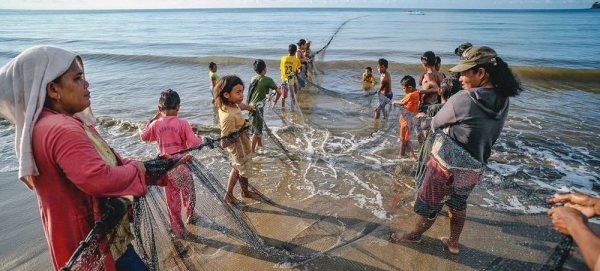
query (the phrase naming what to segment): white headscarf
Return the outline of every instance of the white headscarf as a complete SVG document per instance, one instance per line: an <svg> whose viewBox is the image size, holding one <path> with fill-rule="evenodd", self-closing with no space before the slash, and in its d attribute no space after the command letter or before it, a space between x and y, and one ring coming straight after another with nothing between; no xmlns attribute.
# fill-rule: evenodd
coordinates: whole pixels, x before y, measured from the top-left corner
<svg viewBox="0 0 600 271"><path fill-rule="evenodd" d="M15 150L19 163L19 177L29 188L33 189L33 177L39 175L32 150L32 135L34 126L44 106L47 84L60 76L68 70L74 59L78 60L83 68L83 63L80 57L74 53L60 48L49 46L35 46L24 51L0 69L0 115L16 126L15 141ZM93 125L95 119L89 107L82 112L74 114L87 125Z"/></svg>

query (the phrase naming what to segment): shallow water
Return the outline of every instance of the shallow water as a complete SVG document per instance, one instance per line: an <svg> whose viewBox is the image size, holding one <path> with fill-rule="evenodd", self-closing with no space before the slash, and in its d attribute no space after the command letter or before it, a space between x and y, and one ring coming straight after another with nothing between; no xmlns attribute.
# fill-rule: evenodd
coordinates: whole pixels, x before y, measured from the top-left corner
<svg viewBox="0 0 600 271"><path fill-rule="evenodd" d="M463 41L492 46L521 78L526 91L511 100L511 109L501 137L495 145L489 167L545 195L575 190L600 196L600 110L600 61L589 57L600 55L599 39L592 28L600 23L597 12L586 10L556 11L489 11L431 10L424 16L407 16L403 10L292 9L234 10L141 11L56 11L48 12L0 11L3 22L0 28L0 64L4 64L23 50L33 45L52 44L78 52L83 57L92 95L92 106L98 121L98 128L105 138L122 156L146 159L156 155L156 145L140 142L138 131L155 112L159 92L168 88L178 91L182 98L181 117L193 124L203 136L216 137L219 130L208 91L207 66L211 60L219 63L218 75L237 74L247 82L253 75L251 65L254 58L266 58L269 77L278 78L278 59L286 53L287 45L305 36L313 40L313 51L321 48L345 20L360 17L347 23L333 39L318 67L324 72L317 83L328 90L310 89L299 96L300 111L278 112L267 110L265 119L290 151L302 154L304 169L301 173L272 162L282 154L270 153L256 169L263 183L257 186L267 193L287 186L285 197L290 200L304 200L317 195L351 202L379 219L391 221L395 212L389 206L398 192L413 186L411 174L412 161L397 157L397 123L393 121L372 121L372 112L376 102L371 94L362 92L359 78L366 66L375 67L377 58L384 57L391 61L390 68L396 100L402 97L399 81L406 73L416 78L420 74L419 55L425 50L433 50L442 57L444 73L457 60L453 53L455 47ZM14 127L0 119L0 172L13 172L17 166L14 150ZM306 19L298 31L282 31L281 22L300 16ZM16 198L32 192L17 188L12 195ZM526 208L515 202L505 209ZM428 25L426 34L421 25Z"/></svg>

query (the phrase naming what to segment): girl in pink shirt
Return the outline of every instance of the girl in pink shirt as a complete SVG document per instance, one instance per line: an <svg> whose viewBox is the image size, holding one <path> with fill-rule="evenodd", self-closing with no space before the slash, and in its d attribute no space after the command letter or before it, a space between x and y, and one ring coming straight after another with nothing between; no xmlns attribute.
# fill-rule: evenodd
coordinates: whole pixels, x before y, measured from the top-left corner
<svg viewBox="0 0 600 271"><path fill-rule="evenodd" d="M157 114L146 125L141 134L141 139L146 142L157 141L160 154L164 154L173 153L183 149L196 146L202 144L202 139L195 134L192 130L190 124L186 121L177 117L180 107L180 98L177 92L169 89L162 92L159 99L158 110ZM171 170L167 175L167 184L165 187L165 195L167 203L170 225L172 234L179 238L183 237L186 233L182 218L181 209L182 202L186 209L187 217L187 223L195 223L199 217L194 210L195 206L195 188L191 176L190 171L185 164Z"/></svg>

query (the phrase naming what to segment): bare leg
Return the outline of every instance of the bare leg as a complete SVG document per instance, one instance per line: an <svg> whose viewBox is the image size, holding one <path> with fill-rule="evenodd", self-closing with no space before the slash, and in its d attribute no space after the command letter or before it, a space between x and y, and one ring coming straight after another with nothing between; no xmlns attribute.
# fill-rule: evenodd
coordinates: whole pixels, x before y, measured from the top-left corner
<svg viewBox="0 0 600 271"><path fill-rule="evenodd" d="M401 141L400 144L399 151L399 155L401 156L405 156L406 154L407 143L405 141Z"/></svg>
<svg viewBox="0 0 600 271"><path fill-rule="evenodd" d="M227 190L226 194L223 199L224 202L229 203L237 204L241 201L235 197L234 197L233 193L234 187L237 182L239 174L239 173L236 169L232 169L227 185Z"/></svg>
<svg viewBox="0 0 600 271"><path fill-rule="evenodd" d="M436 218L430 219L424 216L420 216L419 221L415 225L414 229L410 232L398 231L392 234L391 237L394 241L401 242L420 242L422 234L428 230L435 222Z"/></svg>
<svg viewBox="0 0 600 271"><path fill-rule="evenodd" d="M251 198L255 199L260 197L260 195L249 190L249 183L247 178L240 176L239 175L239 180L241 188L241 197L247 198Z"/></svg>
<svg viewBox="0 0 600 271"><path fill-rule="evenodd" d="M251 144L251 151L254 153L256 149L256 146L259 145L260 147L260 144L257 144L260 140L260 137L258 135L254 134L252 137Z"/></svg>
<svg viewBox="0 0 600 271"><path fill-rule="evenodd" d="M466 218L466 210L460 211L453 210L449 210L450 213L452 213L450 224L450 238L441 238L442 242L446 245L450 253L454 254L458 254L459 252L458 246L459 242L459 238L461 234Z"/></svg>
<svg viewBox="0 0 600 271"><path fill-rule="evenodd" d="M258 138L257 141L256 147L257 146L262 148L263 147L262 140L262 136L260 135L254 135Z"/></svg>
<svg viewBox="0 0 600 271"><path fill-rule="evenodd" d="M410 145L410 141L408 141L406 145L409 153L409 158L412 160L416 160L416 158L414 152L414 151L411 144Z"/></svg>
<svg viewBox="0 0 600 271"><path fill-rule="evenodd" d="M375 119L379 119L380 115L379 108L378 106L375 110L374 120Z"/></svg>

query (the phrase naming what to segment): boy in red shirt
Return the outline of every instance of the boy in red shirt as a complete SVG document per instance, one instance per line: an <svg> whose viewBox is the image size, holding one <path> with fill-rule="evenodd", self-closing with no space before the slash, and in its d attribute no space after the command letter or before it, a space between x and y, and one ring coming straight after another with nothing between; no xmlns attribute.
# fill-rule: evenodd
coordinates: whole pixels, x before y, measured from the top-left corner
<svg viewBox="0 0 600 271"><path fill-rule="evenodd" d="M400 137L401 141L399 150L399 154L404 157L407 149L408 149L410 158L415 159L414 151L410 143L410 136L409 122L407 122L407 118L413 124L414 113L415 115L418 111L419 102L420 98L419 93L416 88L416 84L415 79L411 76L407 75L402 78L401 82L401 86L406 95L401 101L395 101L391 104L398 104L404 107L407 110L403 110L399 119L400 125Z"/></svg>

